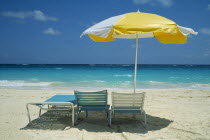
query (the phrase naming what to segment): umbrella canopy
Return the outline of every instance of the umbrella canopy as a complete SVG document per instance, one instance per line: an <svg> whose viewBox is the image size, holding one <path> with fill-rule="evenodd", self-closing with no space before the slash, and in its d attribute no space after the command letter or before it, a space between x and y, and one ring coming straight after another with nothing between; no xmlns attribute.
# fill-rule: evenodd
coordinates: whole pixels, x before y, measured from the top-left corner
<svg viewBox="0 0 210 140"><path fill-rule="evenodd" d="M137 62L138 52L138 38L143 38L154 37L159 41L162 43L185 43L187 39L187 35L192 34L198 34L193 29L180 26L173 21L163 17L155 14L145 13L144 13L137 11L138 12L134 12L116 16L107 19L103 21L98 23L84 31L81 36L88 34L91 39L98 42L104 42L113 41L117 38L121 38L130 39L135 38L136 40L136 54L135 61L134 82L134 92L135 94L136 84Z"/></svg>

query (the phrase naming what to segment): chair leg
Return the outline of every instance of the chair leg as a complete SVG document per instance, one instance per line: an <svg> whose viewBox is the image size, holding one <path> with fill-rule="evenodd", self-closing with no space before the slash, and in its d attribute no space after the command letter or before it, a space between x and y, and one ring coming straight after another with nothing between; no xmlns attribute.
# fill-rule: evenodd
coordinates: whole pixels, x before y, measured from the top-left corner
<svg viewBox="0 0 210 140"><path fill-rule="evenodd" d="M77 112L75 112L74 115L75 116L74 119L75 117L74 124L75 125L77 125Z"/></svg>
<svg viewBox="0 0 210 140"><path fill-rule="evenodd" d="M144 111L144 115L145 127L147 125L147 121L146 114Z"/></svg>
<svg viewBox="0 0 210 140"><path fill-rule="evenodd" d="M40 107L39 114L39 119L41 115L41 109Z"/></svg>
<svg viewBox="0 0 210 140"><path fill-rule="evenodd" d="M71 111L72 119L72 126L74 126L75 122L74 124L75 118L75 113L74 106L73 106Z"/></svg>
<svg viewBox="0 0 210 140"><path fill-rule="evenodd" d="M145 115L143 116L144 118L144 122L141 121L141 122L146 129L147 121L145 110L144 112L143 110L141 114Z"/></svg>
<svg viewBox="0 0 210 140"><path fill-rule="evenodd" d="M88 111L86 111L86 119L88 116Z"/></svg>
<svg viewBox="0 0 210 140"><path fill-rule="evenodd" d="M108 124L111 128L111 123L112 119L111 121L112 117L112 111L109 111L109 116L108 120L109 118L108 123L110 124Z"/></svg>
<svg viewBox="0 0 210 140"><path fill-rule="evenodd" d="M28 105L30 104L27 104L26 107L28 116L29 122L30 124L31 122L31 121L29 109Z"/></svg>
<svg viewBox="0 0 210 140"><path fill-rule="evenodd" d="M74 111L74 125L77 125L78 123L78 113L81 111L77 109L79 108L75 108Z"/></svg>

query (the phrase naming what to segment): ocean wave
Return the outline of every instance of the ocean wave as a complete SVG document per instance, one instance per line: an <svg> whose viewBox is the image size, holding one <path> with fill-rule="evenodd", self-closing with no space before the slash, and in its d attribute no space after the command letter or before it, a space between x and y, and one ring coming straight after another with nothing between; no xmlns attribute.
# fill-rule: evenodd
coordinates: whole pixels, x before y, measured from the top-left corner
<svg viewBox="0 0 210 140"><path fill-rule="evenodd" d="M133 75L129 74L124 74L120 75L113 75L116 77L133 77Z"/></svg>
<svg viewBox="0 0 210 140"><path fill-rule="evenodd" d="M167 82L151 81L145 81L143 82L136 82L139 84L137 85L144 88L153 89L168 89L170 88L175 89L173 88L177 89L175 88L191 89L209 90L210 90L210 83L205 84L203 83L179 83Z"/></svg>
<svg viewBox="0 0 210 140"><path fill-rule="evenodd" d="M163 82L153 81L149 81L144 83L149 84L147 83L155 85L166 84Z"/></svg>
<svg viewBox="0 0 210 140"><path fill-rule="evenodd" d="M34 87L37 88L69 88L73 89L82 88L93 88L91 89L99 88L114 89L112 88L121 89L133 89L133 81L127 80L123 81L109 81L109 82L101 80L83 81L84 80L78 81L65 82L63 81L54 81L50 82L40 81L37 79L31 79L29 80L0 80L0 88L26 88ZM191 89L206 90L210 90L210 83L176 83L170 82L150 81L137 81L137 89L185 89Z"/></svg>
<svg viewBox="0 0 210 140"><path fill-rule="evenodd" d="M119 84L119 87L124 87L125 86L130 87L132 85L133 81L121 81L117 84Z"/></svg>
<svg viewBox="0 0 210 140"><path fill-rule="evenodd" d="M58 70L62 69L64 68L54 68Z"/></svg>
<svg viewBox="0 0 210 140"><path fill-rule="evenodd" d="M95 82L102 83L106 82L105 81L101 80L95 80Z"/></svg>
<svg viewBox="0 0 210 140"><path fill-rule="evenodd" d="M210 90L210 84L202 84L194 83L190 86L193 88L209 88Z"/></svg>
<svg viewBox="0 0 210 140"><path fill-rule="evenodd" d="M44 87L49 86L53 83L51 82L32 82L20 80L13 80L15 81L11 80L12 81L6 80L0 80L0 87Z"/></svg>
<svg viewBox="0 0 210 140"><path fill-rule="evenodd" d="M168 77L171 79L178 79L180 77Z"/></svg>

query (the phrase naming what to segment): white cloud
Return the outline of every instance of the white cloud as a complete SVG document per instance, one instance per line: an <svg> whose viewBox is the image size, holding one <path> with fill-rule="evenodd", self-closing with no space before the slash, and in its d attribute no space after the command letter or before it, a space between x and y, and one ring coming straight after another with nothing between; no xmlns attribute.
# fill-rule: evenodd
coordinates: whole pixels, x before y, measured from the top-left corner
<svg viewBox="0 0 210 140"><path fill-rule="evenodd" d="M54 17L52 17L45 15L42 11L38 10L34 10L36 11L33 11L33 15L34 19L42 21L47 21L48 20L53 21L57 21L58 19Z"/></svg>
<svg viewBox="0 0 210 140"><path fill-rule="evenodd" d="M33 11L9 11L1 12L0 15L1 15L5 17L9 17L21 19L32 18L39 21L57 21L58 19L54 17L49 16L43 13L43 12L39 10L35 10Z"/></svg>
<svg viewBox="0 0 210 140"><path fill-rule="evenodd" d="M208 10L210 10L210 4L208 4Z"/></svg>
<svg viewBox="0 0 210 140"><path fill-rule="evenodd" d="M174 4L173 0L133 0L133 3L137 5L139 5L148 4L153 6L156 5L161 5L165 7L170 7Z"/></svg>
<svg viewBox="0 0 210 140"><path fill-rule="evenodd" d="M61 34L61 32L52 28L49 28L43 31L44 34L53 35L57 35Z"/></svg>
<svg viewBox="0 0 210 140"><path fill-rule="evenodd" d="M171 7L173 4L173 0L157 0L159 3L166 7Z"/></svg>
<svg viewBox="0 0 210 140"><path fill-rule="evenodd" d="M204 28L200 29L200 32L204 34L210 35L210 28Z"/></svg>
<svg viewBox="0 0 210 140"><path fill-rule="evenodd" d="M150 0L133 0L134 4L147 4L148 3L152 1Z"/></svg>
<svg viewBox="0 0 210 140"><path fill-rule="evenodd" d="M6 12L1 12L1 15L5 17L10 17L22 19L29 17L30 17L30 16L29 12L16 12L8 11Z"/></svg>

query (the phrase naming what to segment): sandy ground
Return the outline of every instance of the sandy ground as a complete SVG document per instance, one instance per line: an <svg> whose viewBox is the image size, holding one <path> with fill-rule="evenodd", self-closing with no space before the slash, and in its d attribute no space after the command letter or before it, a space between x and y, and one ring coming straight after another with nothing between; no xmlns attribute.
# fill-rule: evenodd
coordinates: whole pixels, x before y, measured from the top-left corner
<svg viewBox="0 0 210 140"><path fill-rule="evenodd" d="M90 112L88 118L84 117L84 113L79 114L80 122L76 127L71 127L71 117L66 111L60 112L53 111L43 112L41 119L37 119L39 110L34 106L30 107L33 124L29 124L27 116L26 107L25 108L27 102L38 101L43 101L56 94L73 94L73 91L67 91L55 90L51 91L45 90L0 89L0 139L3 140L135 140L139 139L150 140L157 140L161 139L170 140L189 140L193 139L200 140L210 140L210 91L198 90L186 90L182 89L170 90L143 90L138 92L146 91L145 106L145 110L147 114L148 122L146 130L140 122L138 116L135 120L130 116L116 115L111 128L107 126L106 115L104 112Z"/></svg>

